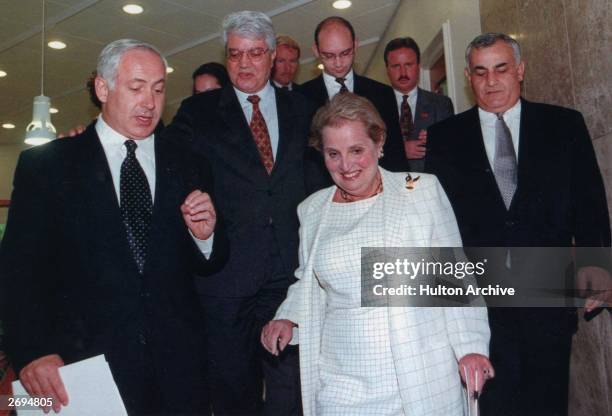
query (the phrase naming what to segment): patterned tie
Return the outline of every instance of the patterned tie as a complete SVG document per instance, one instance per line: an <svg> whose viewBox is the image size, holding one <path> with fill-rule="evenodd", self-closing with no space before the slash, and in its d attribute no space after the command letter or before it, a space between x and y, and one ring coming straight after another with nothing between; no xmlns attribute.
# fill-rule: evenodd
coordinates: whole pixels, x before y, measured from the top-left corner
<svg viewBox="0 0 612 416"><path fill-rule="evenodd" d="M249 125L262 162L269 175L274 167L274 158L269 134L265 120L259 108L260 97L256 95L250 95L247 99L253 106L252 117Z"/></svg>
<svg viewBox="0 0 612 416"><path fill-rule="evenodd" d="M348 88L346 86L345 81L346 79L341 77L337 77L336 79L335 77L335 81L341 85L339 92L341 93L348 92Z"/></svg>
<svg viewBox="0 0 612 416"><path fill-rule="evenodd" d="M400 126L401 130L402 137L404 141L413 139L414 127L413 119L411 110L410 106L408 102L408 95L403 95L401 106Z"/></svg>
<svg viewBox="0 0 612 416"><path fill-rule="evenodd" d="M506 209L509 209L513 197L517 187L517 159L512 140L511 133L503 118L503 113L496 113L497 118L495 128L496 144L496 148L494 160L494 174L498 187L503 198Z"/></svg>
<svg viewBox="0 0 612 416"><path fill-rule="evenodd" d="M128 140L123 143L127 150L127 154L121 166L120 181L120 193L121 211L125 227L127 232L128 242L140 274L143 273L147 249L147 242L152 213L152 201L151 194L148 182L144 172L136 157L135 152L137 145L133 140Z"/></svg>

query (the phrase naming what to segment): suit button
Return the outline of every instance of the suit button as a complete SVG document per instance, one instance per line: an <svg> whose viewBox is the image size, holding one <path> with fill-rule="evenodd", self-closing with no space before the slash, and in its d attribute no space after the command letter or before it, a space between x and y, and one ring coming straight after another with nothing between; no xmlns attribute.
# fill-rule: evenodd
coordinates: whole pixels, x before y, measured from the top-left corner
<svg viewBox="0 0 612 416"><path fill-rule="evenodd" d="M506 226L508 227L512 227L516 225L516 222L511 220L507 220L505 223Z"/></svg>
<svg viewBox="0 0 612 416"><path fill-rule="evenodd" d="M272 226L273 225L273 221L272 217L269 217L268 220L268 226Z"/></svg>
<svg viewBox="0 0 612 416"><path fill-rule="evenodd" d="M140 344L145 345L147 344L146 338L144 334L140 333L139 335L138 333L138 340Z"/></svg>

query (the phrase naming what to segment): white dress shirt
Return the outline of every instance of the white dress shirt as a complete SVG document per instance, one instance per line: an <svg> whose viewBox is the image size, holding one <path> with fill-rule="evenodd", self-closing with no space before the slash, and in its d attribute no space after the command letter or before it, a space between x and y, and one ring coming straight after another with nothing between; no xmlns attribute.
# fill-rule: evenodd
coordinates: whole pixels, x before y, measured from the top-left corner
<svg viewBox="0 0 612 416"><path fill-rule="evenodd" d="M323 78L326 89L330 100L340 91L341 85L340 83L336 82L336 77L330 75L324 72L323 73ZM354 92L354 74L352 69L345 75L345 84L349 92Z"/></svg>
<svg viewBox="0 0 612 416"><path fill-rule="evenodd" d="M290 91L294 90L293 89L293 82L291 82L287 85L286 86L279 83L274 80L272 80L273 84L277 87L283 89L281 88L286 88Z"/></svg>
<svg viewBox="0 0 612 416"><path fill-rule="evenodd" d="M95 125L96 131L101 142L112 177L114 187L119 205L121 204L120 197L120 184L121 166L127 154L127 150L124 144L129 139L123 136L107 124L104 120L102 114L100 114ZM152 201L155 201L155 189L156 179L154 133L147 138L135 140L137 147L135 151L136 158L144 171L151 193ZM214 232L207 240L201 240L196 237L189 231L201 252L208 260L212 252Z"/></svg>
<svg viewBox="0 0 612 416"><path fill-rule="evenodd" d="M408 103L411 110L412 117L414 122L416 111L416 106L418 95L418 87L413 88L408 94ZM401 117L401 107L403 100L403 96L407 95L399 91L394 89L398 111L399 116Z"/></svg>
<svg viewBox="0 0 612 416"><path fill-rule="evenodd" d="M259 108L266 123L270 138L272 150L275 161L278 147L279 139L278 117L274 87L270 83L266 83L263 89L253 94L248 94L241 91L234 87L236 94L245 116L247 123L250 123L252 116L253 108L253 104L246 99L252 95L256 95L260 97Z"/></svg>
<svg viewBox="0 0 612 416"><path fill-rule="evenodd" d="M496 114L488 112L479 107L479 116L484 145L491 168L494 169L494 163L496 148L496 143L495 126L497 118ZM520 127L521 103L519 99L517 103L503 114L503 118L507 125L510 131L514 148L518 164Z"/></svg>

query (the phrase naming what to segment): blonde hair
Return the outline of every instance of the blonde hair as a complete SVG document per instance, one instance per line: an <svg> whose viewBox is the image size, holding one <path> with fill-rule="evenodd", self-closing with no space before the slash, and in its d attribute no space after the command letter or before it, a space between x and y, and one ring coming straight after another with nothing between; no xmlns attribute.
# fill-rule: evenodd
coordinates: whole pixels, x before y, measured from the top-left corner
<svg viewBox="0 0 612 416"><path fill-rule="evenodd" d="M287 35L281 35L283 34L276 36L276 47L283 46L283 45L289 47L289 48L297 50L298 54L298 58L300 57L301 53L300 47L298 43L294 39Z"/></svg>
<svg viewBox="0 0 612 416"><path fill-rule="evenodd" d="M343 92L337 94L325 105L319 109L315 115L311 124L311 128L309 140L309 145L321 151L323 141L322 132L325 127L338 127L349 121L360 121L364 126L369 138L376 144L384 145L386 137L386 126L380 115L372 103L365 98L349 92Z"/></svg>

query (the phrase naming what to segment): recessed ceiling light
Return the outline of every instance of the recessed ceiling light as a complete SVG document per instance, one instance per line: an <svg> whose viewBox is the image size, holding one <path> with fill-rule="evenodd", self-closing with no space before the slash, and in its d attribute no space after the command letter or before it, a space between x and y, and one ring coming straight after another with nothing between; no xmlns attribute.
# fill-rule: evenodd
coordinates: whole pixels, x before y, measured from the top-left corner
<svg viewBox="0 0 612 416"><path fill-rule="evenodd" d="M0 70L0 78L2 77L6 77L7 75L8 74L4 71Z"/></svg>
<svg viewBox="0 0 612 416"><path fill-rule="evenodd" d="M11 123L5 123L1 125L3 126L2 127L6 129L14 129L15 127L15 125Z"/></svg>
<svg viewBox="0 0 612 416"><path fill-rule="evenodd" d="M174 72L174 68L169 66L166 69L166 73L168 73L169 74Z"/></svg>
<svg viewBox="0 0 612 416"><path fill-rule="evenodd" d="M62 49L66 48L66 44L64 42L58 41L52 41L48 42L48 44L49 47L55 49Z"/></svg>
<svg viewBox="0 0 612 416"><path fill-rule="evenodd" d="M60 111L57 108L51 107L49 110L50 113L52 114L56 114Z"/></svg>
<svg viewBox="0 0 612 416"><path fill-rule="evenodd" d="M352 4L352 2L348 0L336 0L332 5L333 7L337 9L344 9L349 8Z"/></svg>
<svg viewBox="0 0 612 416"><path fill-rule="evenodd" d="M324 68L323 64L318 64L317 67L318 69L323 70Z"/></svg>
<svg viewBox="0 0 612 416"><path fill-rule="evenodd" d="M144 10L142 6L135 4L126 4L122 8L125 13L136 15L137 14L141 14Z"/></svg>

